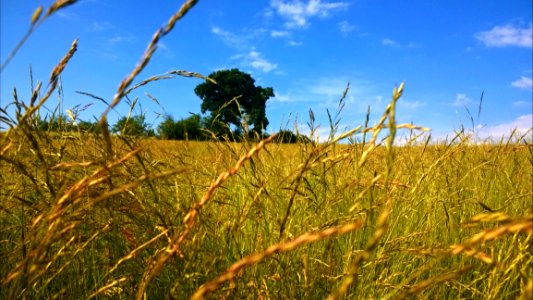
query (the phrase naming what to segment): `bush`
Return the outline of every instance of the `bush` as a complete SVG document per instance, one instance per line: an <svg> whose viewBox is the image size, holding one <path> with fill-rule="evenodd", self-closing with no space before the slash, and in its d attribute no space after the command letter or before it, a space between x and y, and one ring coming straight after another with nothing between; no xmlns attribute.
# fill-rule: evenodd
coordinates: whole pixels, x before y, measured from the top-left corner
<svg viewBox="0 0 533 300"><path fill-rule="evenodd" d="M189 117L175 122L171 115L166 116L164 121L160 123L157 130L160 137L164 139L183 140L205 140L206 136L203 130L202 125L202 119L198 114L194 114Z"/></svg>
<svg viewBox="0 0 533 300"><path fill-rule="evenodd" d="M123 117L117 121L117 122L112 128L113 132L122 134L126 135L139 136L155 136L155 132L151 129L150 130L150 125L145 122L145 115L137 115L132 117Z"/></svg>
<svg viewBox="0 0 533 300"><path fill-rule="evenodd" d="M311 141L310 140L307 136L299 134L289 130L281 130L278 132L278 136L276 140L280 143L298 143L296 142L304 143L308 143Z"/></svg>

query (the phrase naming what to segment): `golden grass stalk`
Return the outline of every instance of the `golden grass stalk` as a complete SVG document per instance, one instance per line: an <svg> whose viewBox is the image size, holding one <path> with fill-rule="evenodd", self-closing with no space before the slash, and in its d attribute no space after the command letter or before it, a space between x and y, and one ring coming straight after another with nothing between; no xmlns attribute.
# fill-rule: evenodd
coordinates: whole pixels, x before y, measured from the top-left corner
<svg viewBox="0 0 533 300"><path fill-rule="evenodd" d="M77 45L78 39L76 38L71 45L70 49L61 60L58 65L55 66L51 74L49 82L49 86L48 90L44 96L40 99L38 105L28 107L23 116L19 117L18 123L22 124L28 119L45 103L57 86L57 79L73 56L77 49ZM34 99L38 92L41 86L41 83L39 83L33 92L32 97L31 103L34 103Z"/></svg>
<svg viewBox="0 0 533 300"><path fill-rule="evenodd" d="M43 18L41 18L42 10L42 6L37 7L32 15L31 20L30 27L26 33L23 37L17 44L14 49L10 52L5 60L0 67L0 74L12 59L15 55L32 33L41 23L55 12L60 9L75 3L78 0L56 0L47 10L47 11Z"/></svg>
<svg viewBox="0 0 533 300"><path fill-rule="evenodd" d="M464 223L465 226L471 226L478 223L497 222L499 223L504 222L511 221L512 219L509 215L503 212L497 212L493 213L484 213L478 214L472 217L468 222Z"/></svg>
<svg viewBox="0 0 533 300"><path fill-rule="evenodd" d="M39 6L34 12L32 15L31 20L31 26L35 25L35 24L39 19L42 13L42 6Z"/></svg>
<svg viewBox="0 0 533 300"><path fill-rule="evenodd" d="M473 248L475 245L496 239L506 234L511 234L520 232L524 232L528 234L533 234L533 215L529 215L529 216L515 220L506 224L502 224L500 227L483 230L475 235L466 242L462 244L454 245L450 246L451 254L456 255L463 253L468 256L474 257L488 264L492 264L497 263L488 255ZM491 219L484 213L483 215L474 217L475 220L482 220ZM494 213L492 217L493 219L502 218L501 213Z"/></svg>
<svg viewBox="0 0 533 300"><path fill-rule="evenodd" d="M141 72L148 63L155 52L157 48L157 44L160 39L161 38L172 30L176 22L184 16L197 2L197 0L187 0L180 8L169 20L164 28L160 28L155 32L144 53L140 61L128 76L121 82L117 91L115 94L111 103L106 110L102 114L100 123L103 127L105 118L104 118L111 109L118 105L124 95L126 90L130 85L135 77Z"/></svg>
<svg viewBox="0 0 533 300"><path fill-rule="evenodd" d="M514 233L523 231L529 234L533 234L533 215L529 215L529 216L515 220L498 228L490 229L485 230L473 236L467 243L468 245L472 246L479 243L495 239L505 234L510 233Z"/></svg>
<svg viewBox="0 0 533 300"><path fill-rule="evenodd" d="M45 15L45 17L47 17L51 15L58 10L75 3L78 0L56 0L48 9Z"/></svg>
<svg viewBox="0 0 533 300"><path fill-rule="evenodd" d="M376 141L381 130L384 126L386 119L389 118L390 124L390 129L389 136L387 140L387 146L388 150L392 145L392 142L394 138L396 129L396 125L394 120L394 116L395 104L399 99L403 92L404 83L401 83L398 88L394 88L392 100L381 117L376 126L372 127L376 130L372 130L372 136L369 142L370 146L361 154L358 164L359 169L366 163L368 155L373 152L376 147Z"/></svg>
<svg viewBox="0 0 533 300"><path fill-rule="evenodd" d="M377 221L376 228L371 239L367 243L363 252L358 253L355 259L349 264L348 269L343 280L337 290L328 296L328 300L342 299L345 294L350 286L354 283L356 273L360 266L365 260L369 259L372 252L378 245L379 242L388 229L388 218L391 211L389 207L391 201L390 198L385 207L380 214Z"/></svg>
<svg viewBox="0 0 533 300"><path fill-rule="evenodd" d="M177 13L172 16L167 23L163 33L166 34L172 30L175 25L175 23L185 15L198 1L199 0L189 0L183 4Z"/></svg>
<svg viewBox="0 0 533 300"><path fill-rule="evenodd" d="M215 290L223 283L234 278L241 270L277 253L287 252L302 245L319 241L332 236L341 235L358 229L362 226L363 222L360 220L350 224L335 227L314 233L306 233L291 241L276 244L269 247L263 252L247 256L235 263L221 275L203 285L192 295L191 300L197 300L202 299L209 293Z"/></svg>
<svg viewBox="0 0 533 300"><path fill-rule="evenodd" d="M143 182L171 176L176 174L185 172L185 169L176 169L164 172L158 174L153 174L143 175L139 177L136 181L129 183L123 185L112 190L102 194L91 200L94 202L98 202L104 200L113 196L119 194L123 193L140 186Z"/></svg>
<svg viewBox="0 0 533 300"><path fill-rule="evenodd" d="M430 286L440 283L446 282L456 278L462 274L472 269L472 266L468 266L460 269L456 271L451 271L447 273L424 280L420 282L403 293L394 299L398 300L402 300L415 295L419 293Z"/></svg>
<svg viewBox="0 0 533 300"><path fill-rule="evenodd" d="M183 219L183 224L185 225L185 229L181 233L177 231L171 240L169 245L166 250L162 252L156 262L151 267L147 268L139 287L136 298L139 300L143 299L144 293L149 283L161 270L165 264L173 255L177 253L181 255L179 250L180 246L184 241L188 235L191 229L194 225L199 212L208 201L216 189L231 176L237 173L247 160L249 160L267 144L278 136L274 134L256 145L246 154L240 158L234 166L234 167L220 174L218 178L213 182L211 184L207 192L203 196L200 201L194 204L193 206Z"/></svg>
<svg viewBox="0 0 533 300"><path fill-rule="evenodd" d="M102 233L108 231L111 224L110 222L106 224L105 224L103 228L99 230L98 230L90 237L80 246L77 248L72 256L71 260L68 261L63 264L52 276L48 277L45 283L41 289L42 290L43 289L54 280L54 278L60 274L70 263L72 263L74 257L75 257L79 254L94 240ZM74 241L75 237L73 236L61 249L65 249L68 244ZM47 263L47 269L52 263L51 261L48 265ZM60 250L57 255L59 256L61 251L62 250Z"/></svg>
<svg viewBox="0 0 533 300"><path fill-rule="evenodd" d="M132 258L141 250L154 242L161 237L168 234L168 229L165 229L157 235L153 237L153 238L139 246L123 257L109 270L108 274L110 274L116 270L122 263Z"/></svg>
<svg viewBox="0 0 533 300"><path fill-rule="evenodd" d="M37 264L43 260L47 253L46 252L50 244L54 241L55 237L60 236L76 227L79 224L72 223L65 226L62 231L58 231L58 227L61 225L60 218L66 210L66 206L79 200L84 190L91 186L98 184L107 178L104 174L109 170L127 160L141 149L136 149L118 160L110 163L103 167L97 170L92 174L85 177L79 181L57 199L56 203L49 212L44 212L34 218L31 225L34 229L41 221L46 220L48 225L46 233L39 241L35 249L18 264L10 274L3 280L2 284L6 284L24 274L27 266L30 274L37 270Z"/></svg>
<svg viewBox="0 0 533 300"><path fill-rule="evenodd" d="M191 77L203 79L208 81L214 84L217 84L217 82L213 79L196 72L191 72L183 70L172 70L174 71L169 71L168 74L172 74L177 75L184 77Z"/></svg>
<svg viewBox="0 0 533 300"><path fill-rule="evenodd" d="M101 294L106 292L114 287L119 284L127 280L128 278L125 276L119 278L114 280L105 286L101 288L89 296L88 299L91 299Z"/></svg>

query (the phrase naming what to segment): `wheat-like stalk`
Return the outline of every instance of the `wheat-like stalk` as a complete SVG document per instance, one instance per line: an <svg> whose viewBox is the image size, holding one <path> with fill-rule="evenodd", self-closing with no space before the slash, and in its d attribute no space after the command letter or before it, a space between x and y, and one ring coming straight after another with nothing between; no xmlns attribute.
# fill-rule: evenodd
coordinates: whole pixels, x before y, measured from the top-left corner
<svg viewBox="0 0 533 300"><path fill-rule="evenodd" d="M147 269L140 284L137 294L137 299L139 300L143 298L143 294L152 278L153 278L157 275L168 260L175 254L181 255L180 252L180 246L186 238L194 225L199 212L208 201L217 188L232 175L236 174L248 159L249 160L267 144L276 138L275 134L260 142L247 153L238 160L234 167L219 175L217 179L211 183L209 188L200 201L194 204L183 220L185 228L181 234L178 230L171 240L171 242L167 248L159 257L151 267Z"/></svg>
<svg viewBox="0 0 533 300"><path fill-rule="evenodd" d="M160 28L155 32L144 53L139 62L136 66L126 78L122 80L116 93L107 109L103 113L101 117L101 126L104 123L106 114L118 104L124 96L126 89L130 86L135 77L140 73L149 62L152 56L155 52L157 48L157 44L161 38L172 30L176 22L184 16L199 0L187 0L174 15L173 14L164 28Z"/></svg>
<svg viewBox="0 0 533 300"><path fill-rule="evenodd" d="M66 7L78 1L76 0L56 0L47 10L43 18L41 18L42 10L42 6L37 7L32 15L30 27L27 32L14 48L8 55L5 60L0 67L0 74L12 59L25 42L37 27L46 19L58 10Z"/></svg>
<svg viewBox="0 0 533 300"><path fill-rule="evenodd" d="M508 216L500 213L495 213L493 214L484 214L473 217L471 222L502 220L506 222L499 227L484 230L478 233L464 243L450 246L451 254L456 255L463 253L476 258L488 264L492 264L497 263L489 255L475 249L474 247L478 244L496 239L506 234L511 234L520 232L524 232L528 234L533 234L533 214L526 217L510 221Z"/></svg>
<svg viewBox="0 0 533 300"><path fill-rule="evenodd" d="M233 279L243 269L257 263L266 258L278 253L286 252L302 245L319 241L326 238L351 232L362 227L363 222L360 220L353 223L335 227L314 233L306 233L290 241L276 244L269 247L263 252L247 256L236 262L222 274L197 289L190 299L195 300L203 299L207 294L217 289L218 286L225 282Z"/></svg>

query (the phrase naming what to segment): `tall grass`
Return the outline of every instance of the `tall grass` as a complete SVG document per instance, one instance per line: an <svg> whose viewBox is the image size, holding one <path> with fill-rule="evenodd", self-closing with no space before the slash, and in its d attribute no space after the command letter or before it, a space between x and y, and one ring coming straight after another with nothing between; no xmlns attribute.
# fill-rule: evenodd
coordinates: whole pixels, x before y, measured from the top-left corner
<svg viewBox="0 0 533 300"><path fill-rule="evenodd" d="M398 130L425 131L424 127L395 122L396 101L401 101L403 84L394 89L391 102L376 125L368 126L369 115L363 125L341 133L338 127L347 89L339 102L338 111L330 116L331 133L328 140L288 145L275 142L275 135L258 143L250 139L237 143L218 140L210 142L173 142L112 135L107 131L106 116L131 89L159 78L148 79L130 87L136 76L155 52L155 45L197 1L187 1L153 37L140 62L121 84L111 104L100 116L101 133L93 134L60 130L53 134L37 127L37 112L59 86L58 78L76 51L76 40L53 71L43 97L38 83L29 102L19 99L15 90L12 101L13 114L2 108L0 119L10 128L0 136L0 252L1 298L116 298L121 299L200 298L208 296L219 298L274 298L387 299L422 298L531 299L533 292L531 243L533 231L533 214L531 206L533 149L529 141L472 146L462 131L449 141L433 143L427 135L422 143L416 143L414 134L401 148L394 143ZM317 132L312 111L309 118L310 133ZM57 1L52 7L60 7L69 1ZM186 75L203 77L196 73L179 71ZM32 25L40 18L33 16Z"/></svg>

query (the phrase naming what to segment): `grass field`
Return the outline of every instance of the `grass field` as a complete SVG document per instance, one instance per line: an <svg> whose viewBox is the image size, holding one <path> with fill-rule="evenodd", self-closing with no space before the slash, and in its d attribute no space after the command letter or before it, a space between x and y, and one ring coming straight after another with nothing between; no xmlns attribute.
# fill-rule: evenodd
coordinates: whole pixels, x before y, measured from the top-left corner
<svg viewBox="0 0 533 300"><path fill-rule="evenodd" d="M433 142L428 135L396 147L394 141L398 131L417 133L422 127L395 123L395 103L400 99L403 85L395 89L391 103L378 123L371 126L362 121L361 126L346 132L334 132L328 141L282 145L273 136L262 141L225 142L168 141L111 135L105 129L100 135L77 132L43 132L36 127L35 114L57 87L57 78L74 53L75 44L52 73L47 91L39 93L39 84L30 103L13 100L18 115L11 117L2 111L2 121L12 126L0 136L0 299L75 299L94 298L130 299L239 298L262 299L531 299L533 295L533 258L531 246L533 237L532 182L533 149L530 138L524 136L489 144L473 144L464 131L447 141ZM111 106L118 104L124 91L143 67L141 62L123 82ZM195 1L190 1L168 22L167 32ZM143 60L153 55L149 47Z"/></svg>
<svg viewBox="0 0 533 300"><path fill-rule="evenodd" d="M1 171L0 252L5 259L2 265L2 298L84 298L93 297L134 298L184 298L209 292L218 298L320 298L331 297L397 299L418 295L422 298L455 298L502 299L530 297L533 277L531 248L532 146L523 144L473 145L463 142L409 145L398 147L330 143L286 144L275 143L183 142L111 137L109 146L103 136L71 132L51 134L37 130L28 122L19 125L2 136Z"/></svg>

